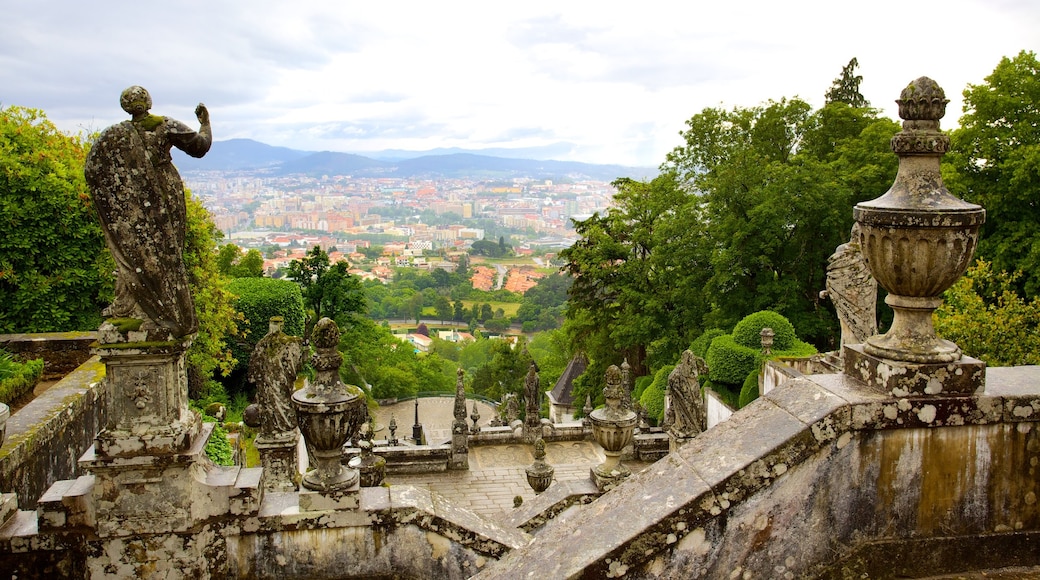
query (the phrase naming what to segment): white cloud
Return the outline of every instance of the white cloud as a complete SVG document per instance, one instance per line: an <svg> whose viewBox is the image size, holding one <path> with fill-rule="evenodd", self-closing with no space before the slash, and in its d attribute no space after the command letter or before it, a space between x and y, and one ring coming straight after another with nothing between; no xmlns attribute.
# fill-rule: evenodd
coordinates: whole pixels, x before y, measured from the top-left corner
<svg viewBox="0 0 1040 580"><path fill-rule="evenodd" d="M342 3L336 2L165 3L131 11L124 5L64 1L48 3L47 11L30 2L9 2L0 26L0 102L41 108L64 129L99 128L123 118L116 101L124 86L140 84L152 91L156 112L190 121L196 101L210 106L218 138L242 137L308 150L348 150L557 146L578 161L657 165L675 144L686 119L708 106L752 106L771 98L799 96L815 105L852 56L859 58L864 96L894 119L894 100L902 87L921 74L934 77L952 100L945 126L952 126L961 109L960 95L967 83L981 83L1002 57L1040 48L1040 4L1024 1L954 0L940 5L884 0L861 6L819 1L784 3L745 0L722 3L535 1L521 3L445 2Z"/></svg>

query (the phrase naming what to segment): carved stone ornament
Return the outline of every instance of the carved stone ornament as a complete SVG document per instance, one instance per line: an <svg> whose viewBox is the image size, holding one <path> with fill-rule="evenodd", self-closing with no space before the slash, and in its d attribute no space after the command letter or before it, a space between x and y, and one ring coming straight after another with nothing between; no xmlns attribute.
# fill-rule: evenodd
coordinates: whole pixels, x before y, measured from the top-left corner
<svg viewBox="0 0 1040 580"><path fill-rule="evenodd" d="M869 354L880 358L915 363L945 363L960 360L961 352L957 345L936 336L931 314L942 303L942 294L967 270L978 239L978 232L985 219L985 209L954 197L944 186L940 172L940 158L948 148L949 138L939 130L939 120L944 114L947 101L943 91L933 80L922 76L903 90L898 103L904 129L892 140L892 147L900 162L894 184L882 197L855 206L854 216L860 227L860 246L873 277L889 292L886 301L894 310L893 324L886 334L868 337L863 348Z"/></svg>

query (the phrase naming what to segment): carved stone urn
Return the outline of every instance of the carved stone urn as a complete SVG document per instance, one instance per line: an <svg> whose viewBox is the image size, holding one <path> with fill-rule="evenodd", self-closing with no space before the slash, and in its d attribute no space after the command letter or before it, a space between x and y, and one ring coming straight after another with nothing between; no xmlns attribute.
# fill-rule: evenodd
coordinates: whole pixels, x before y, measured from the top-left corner
<svg viewBox="0 0 1040 580"><path fill-rule="evenodd" d="M314 381L291 395L297 414L300 430L315 461L317 468L305 474L302 484L308 489L323 492L343 490L356 484L360 478L357 469L343 466L341 462L343 445L355 436L366 419L367 411L363 395L358 387L345 385L339 377L339 369L342 363L342 356L336 348L341 334L332 319L322 318L313 329L312 339L317 351L311 359L316 372Z"/></svg>
<svg viewBox="0 0 1040 580"><path fill-rule="evenodd" d="M869 337L862 348L866 353L884 359L914 363L948 363L960 360L961 352L957 345L936 335L931 314L942 303L942 295L967 269L975 249L979 230L985 219L985 209L954 197L944 186L940 173L940 160L949 148L950 138L939 130L939 120L944 116L947 100L941 87L928 77L921 77L905 88L897 101L904 129L892 138L891 147L899 159L897 176L889 191L877 199L858 204L853 214L860 227L860 245L868 267L880 285L888 291L886 302L894 309L894 321L886 334Z"/></svg>
<svg viewBox="0 0 1040 580"><path fill-rule="evenodd" d="M623 449L632 442L637 421L637 414L622 404L625 395L622 380L621 370L615 365L611 365L606 372L606 387L604 391L607 406L593 411L589 416L596 441L603 447L606 458L604 462L592 469L592 477L601 490L611 487L631 473L629 469L621 463L620 459Z"/></svg>
<svg viewBox="0 0 1040 580"><path fill-rule="evenodd" d="M554 475L554 468L546 463L544 459L546 455L544 440L540 437L534 442L534 455L535 459L534 463L525 469L527 481L536 494L539 494L547 489L551 483Z"/></svg>

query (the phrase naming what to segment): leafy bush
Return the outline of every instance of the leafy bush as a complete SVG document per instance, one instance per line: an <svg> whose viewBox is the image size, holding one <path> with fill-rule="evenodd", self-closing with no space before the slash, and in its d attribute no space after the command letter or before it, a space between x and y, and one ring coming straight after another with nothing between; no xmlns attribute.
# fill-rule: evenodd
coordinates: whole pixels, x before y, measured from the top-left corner
<svg viewBox="0 0 1040 580"><path fill-rule="evenodd" d="M10 404L23 396L34 388L42 375L44 368L44 359L34 359L20 364L9 352L0 350L0 402Z"/></svg>
<svg viewBox="0 0 1040 580"><path fill-rule="evenodd" d="M739 408L743 408L759 397L759 371L755 370L747 376L741 389L738 401Z"/></svg>
<svg viewBox="0 0 1040 580"><path fill-rule="evenodd" d="M654 375L647 375L636 378L634 382L633 395L633 399L639 399L649 385L653 383L654 379Z"/></svg>
<svg viewBox="0 0 1040 580"><path fill-rule="evenodd" d="M714 338L727 334L725 331L719 328L712 328L707 330L703 333L691 343L690 348L691 352L697 356L705 359L709 346Z"/></svg>
<svg viewBox="0 0 1040 580"><path fill-rule="evenodd" d="M234 465L234 453L226 432L221 423L208 416L204 416L204 421L214 421L214 428L210 438L205 447L205 453L216 465L229 466Z"/></svg>
<svg viewBox="0 0 1040 580"><path fill-rule="evenodd" d="M764 310L749 315L744 318L734 327L733 334L734 341L740 345L758 350L761 346L761 330L766 327L771 328L775 333L773 345L773 351L781 351L791 348L796 337L794 326L783 316L773 311Z"/></svg>
<svg viewBox="0 0 1040 580"><path fill-rule="evenodd" d="M654 375L652 383L646 387L639 400L640 404L646 412L649 419L658 424L663 420L665 395L667 387L667 382L668 376L674 368L674 365L666 365L657 371Z"/></svg>
<svg viewBox="0 0 1040 580"><path fill-rule="evenodd" d="M722 335L713 339L705 357L709 370L709 377L713 382L729 384L734 389L743 385L749 374L758 371L764 358L761 352L761 343L760 332L763 327L771 327L775 332L773 349L770 358L783 358L806 357L816 353L816 348L796 338L793 326L783 316L771 311L761 311L746 317L737 324L732 335Z"/></svg>
<svg viewBox="0 0 1040 580"><path fill-rule="evenodd" d="M741 385L749 373L755 370L760 362L761 354L759 349L750 348L736 343L732 335L722 335L713 339L707 353L706 360L709 370L709 378L716 383L727 383L731 385Z"/></svg>
<svg viewBox="0 0 1040 580"><path fill-rule="evenodd" d="M246 320L242 325L244 329L243 337L236 342L232 350L240 368L247 368L251 353L257 342L268 333L270 317L282 316L284 320L283 332L291 336L303 336L304 330L305 314L301 290L298 285L290 281L265 278L237 278L229 282L228 289L237 296L235 303L236 309L245 316Z"/></svg>

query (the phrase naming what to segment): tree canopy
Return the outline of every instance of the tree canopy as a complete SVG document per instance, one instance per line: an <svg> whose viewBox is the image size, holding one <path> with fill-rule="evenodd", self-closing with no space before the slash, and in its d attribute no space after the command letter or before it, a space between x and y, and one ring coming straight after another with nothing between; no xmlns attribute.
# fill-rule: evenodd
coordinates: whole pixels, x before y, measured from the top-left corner
<svg viewBox="0 0 1040 580"><path fill-rule="evenodd" d="M61 133L40 110L11 106L0 110L0 225L3 229L0 244L0 333L93 330L101 324L101 309L111 301L115 267L109 253L85 183L83 168L87 147L82 139Z"/></svg>
<svg viewBox="0 0 1040 580"><path fill-rule="evenodd" d="M1014 285L1028 296L1040 295L1040 236L1035 235L1040 228L1040 63L1033 52L1023 51L1013 58L1004 57L982 84L968 86L964 92L965 113L960 119L960 128L951 132L951 151L944 160L949 164L943 178L953 193L986 209L987 219L981 230L978 255L991 262L995 271L1023 272Z"/></svg>

